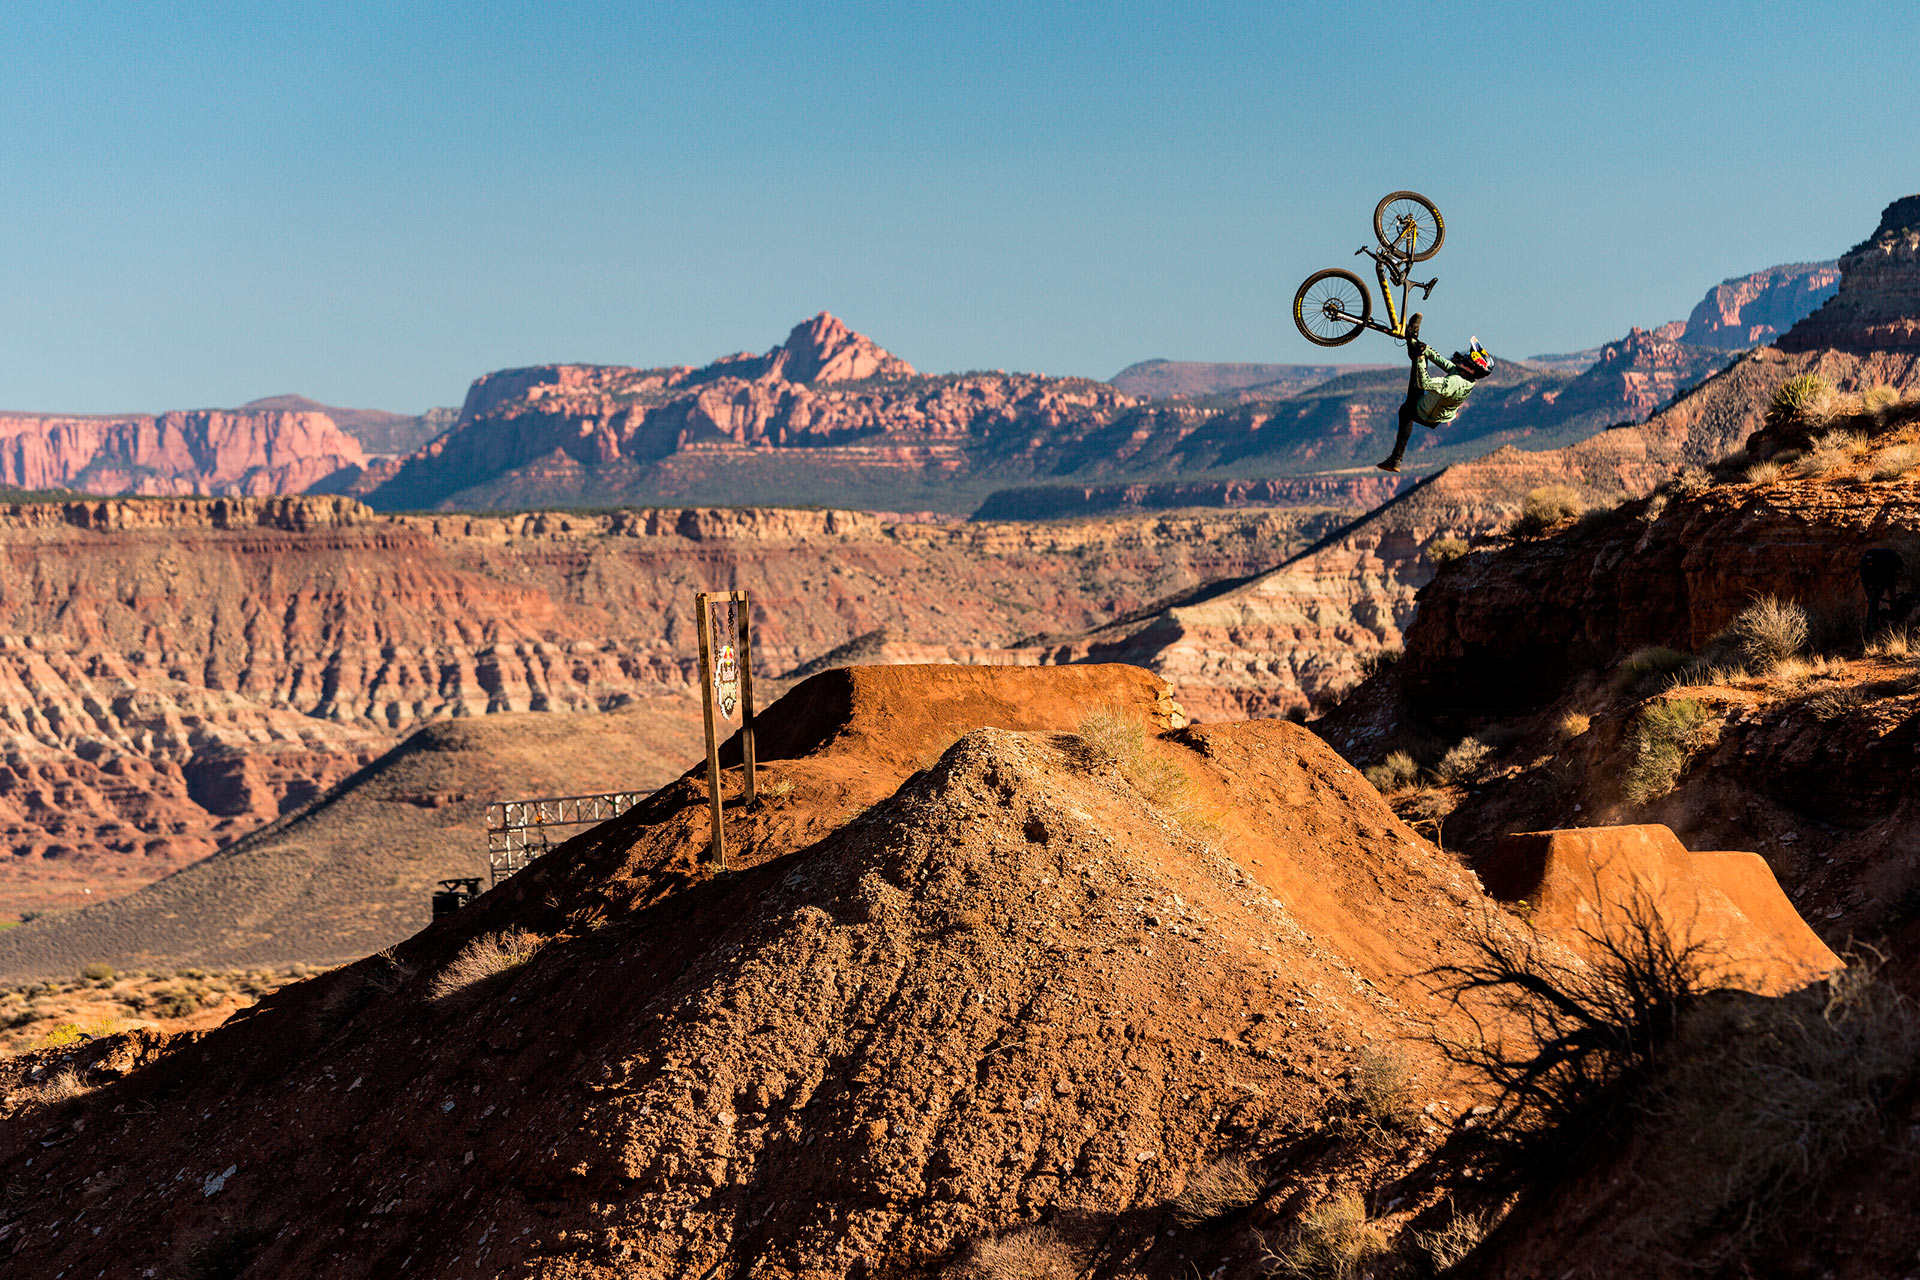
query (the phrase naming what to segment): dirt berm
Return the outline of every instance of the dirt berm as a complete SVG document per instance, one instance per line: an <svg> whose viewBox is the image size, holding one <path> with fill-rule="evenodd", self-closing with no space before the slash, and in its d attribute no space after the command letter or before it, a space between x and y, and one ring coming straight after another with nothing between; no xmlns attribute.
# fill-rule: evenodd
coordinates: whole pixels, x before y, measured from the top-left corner
<svg viewBox="0 0 1920 1280"><path fill-rule="evenodd" d="M76 1101L22 1106L16 1070L0 1158L8 1200L0 1247L17 1276L438 1277L823 1277L936 1275L977 1238L1048 1220L1091 1275L1259 1274L1259 1245L1245 1228L1287 1221L1344 1175L1336 1119L1352 1113L1355 1076L1396 1045L1411 1065L1412 1142L1374 1185L1387 1218L1434 1204L1410 1179L1475 1098L1442 1077L1423 1036L1452 1025L1417 975L1462 953L1471 923L1494 909L1475 881L1398 821L1360 775L1302 727L1276 721L1207 726L1129 740L1085 723L1095 709L1166 725L1174 711L1160 682L1135 668L860 668L813 677L762 717L762 806L729 811L730 872L704 872L705 799L691 778L565 846L468 908L384 954L281 991L226 1026L128 1071L152 1047L117 1038L69 1055L92 1091ZM1166 1206L1210 1160L1247 1158L1272 1189L1252 1215L1187 1230ZM488 977L459 963L490 933L531 934L539 950Z"/></svg>

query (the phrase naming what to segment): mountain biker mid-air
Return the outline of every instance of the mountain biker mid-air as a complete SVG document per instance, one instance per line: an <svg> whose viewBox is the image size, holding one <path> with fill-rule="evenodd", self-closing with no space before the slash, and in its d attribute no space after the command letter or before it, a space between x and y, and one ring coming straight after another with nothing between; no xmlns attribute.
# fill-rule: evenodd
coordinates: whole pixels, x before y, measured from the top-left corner
<svg viewBox="0 0 1920 1280"><path fill-rule="evenodd" d="M1406 400L1398 410L1398 434L1390 456L1376 465L1381 470L1399 473L1415 420L1432 429L1451 422L1474 388L1474 384L1492 370L1491 358L1474 337L1465 352L1455 352L1451 360L1444 359L1415 337L1409 337L1407 345L1412 367ZM1429 359L1446 374L1442 377L1431 377L1425 367Z"/></svg>

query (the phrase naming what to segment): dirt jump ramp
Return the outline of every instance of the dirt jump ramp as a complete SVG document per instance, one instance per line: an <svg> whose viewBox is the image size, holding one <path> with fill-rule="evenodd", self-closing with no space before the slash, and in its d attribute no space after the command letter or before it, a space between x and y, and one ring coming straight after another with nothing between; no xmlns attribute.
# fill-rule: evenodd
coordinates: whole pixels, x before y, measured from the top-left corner
<svg viewBox="0 0 1920 1280"><path fill-rule="evenodd" d="M979 1241L1045 1220L1095 1276L1186 1274L1197 1238L1172 1231L1168 1203L1216 1159L1253 1160L1276 1177L1275 1204L1321 1193L1317 1161L1376 1055L1404 1054L1411 1108L1469 1105L1428 1038L1471 1031L1424 977L1435 965L1468 961L1477 929L1525 935L1464 870L1404 825L1354 769L1304 727L1274 720L1168 729L1177 714L1159 680L1131 667L938 667L835 670L803 683L762 717L762 804L727 808L729 872L702 866L710 829L704 787L689 777L569 842L467 907L386 952L277 992L231 1023L127 1070L109 1037L70 1054L85 1096L0 1124L13 1274L50 1277L200 1274L357 1277L726 1278L933 1277ZM1261 1266L1243 1231L1225 1228L1205 1273L1247 1277Z"/></svg>
<svg viewBox="0 0 1920 1280"><path fill-rule="evenodd" d="M1713 970L1732 985L1764 994L1779 994L1805 986L1842 967L1842 963L1796 912L1764 860L1754 853L1721 851L1689 852L1665 825L1647 824L1511 834L1497 843L1479 873L1491 896L1520 911L1538 929L1554 933L1575 947L1639 923L1634 916L1652 916L1677 943L1700 946Z"/></svg>

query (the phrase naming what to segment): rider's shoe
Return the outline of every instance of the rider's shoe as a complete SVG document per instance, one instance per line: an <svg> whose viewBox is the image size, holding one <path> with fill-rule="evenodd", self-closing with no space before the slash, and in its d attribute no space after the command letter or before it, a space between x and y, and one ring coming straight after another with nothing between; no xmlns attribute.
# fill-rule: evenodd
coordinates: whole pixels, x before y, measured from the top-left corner
<svg viewBox="0 0 1920 1280"><path fill-rule="evenodd" d="M1396 473L1400 472L1401 468L1399 461L1395 459L1390 458L1376 464L1377 469L1392 473Z"/></svg>
<svg viewBox="0 0 1920 1280"><path fill-rule="evenodd" d="M1410 350L1416 350L1422 319L1422 313L1414 312L1408 318L1405 329L1406 336Z"/></svg>

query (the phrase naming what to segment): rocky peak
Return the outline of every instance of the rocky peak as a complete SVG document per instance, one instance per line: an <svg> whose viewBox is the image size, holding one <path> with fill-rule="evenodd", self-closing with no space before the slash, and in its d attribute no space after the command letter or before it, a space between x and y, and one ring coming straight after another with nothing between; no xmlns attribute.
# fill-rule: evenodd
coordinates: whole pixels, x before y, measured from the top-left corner
<svg viewBox="0 0 1920 1280"><path fill-rule="evenodd" d="M1796 325L1776 344L1785 351L1806 351L1824 348L1858 351L1912 350L1920 347L1920 194L1897 199L1886 207L1875 233L1839 260L1840 281L1836 294L1821 308Z"/></svg>
<svg viewBox="0 0 1920 1280"><path fill-rule="evenodd" d="M1841 274L1835 261L1781 265L1727 280L1709 291L1683 324L1676 326L1680 331L1670 335L1693 346L1740 350L1770 342L1834 294Z"/></svg>
<svg viewBox="0 0 1920 1280"><path fill-rule="evenodd" d="M784 345L769 352L762 378L807 383L849 381L872 377L909 377L915 374L913 367L861 334L851 330L844 322L824 311L794 327Z"/></svg>

